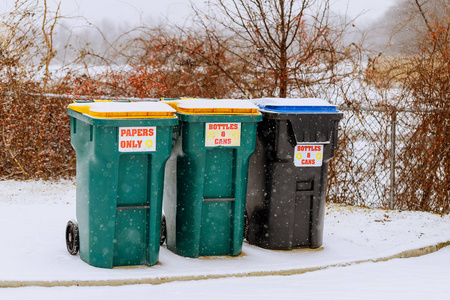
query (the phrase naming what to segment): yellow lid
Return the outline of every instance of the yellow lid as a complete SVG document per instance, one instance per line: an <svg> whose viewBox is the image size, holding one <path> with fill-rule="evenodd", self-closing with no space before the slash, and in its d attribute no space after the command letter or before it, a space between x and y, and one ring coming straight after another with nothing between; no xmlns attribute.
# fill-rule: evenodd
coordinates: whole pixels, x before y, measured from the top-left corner
<svg viewBox="0 0 450 300"><path fill-rule="evenodd" d="M90 108L91 103L71 103L73 104L69 104L69 108L77 112L82 113L88 113Z"/></svg>
<svg viewBox="0 0 450 300"><path fill-rule="evenodd" d="M187 114L206 114L210 115L215 114L229 114L233 115L237 114L242 115L253 115L258 114L258 107L249 101L247 100L222 99L220 100L198 99L192 99L188 100L182 99L183 100L167 101L163 103L167 103L177 110L177 112Z"/></svg>
<svg viewBox="0 0 450 300"><path fill-rule="evenodd" d="M164 100L162 101L171 107L176 110L179 102L181 100Z"/></svg>
<svg viewBox="0 0 450 300"><path fill-rule="evenodd" d="M93 103L79 103L69 104L69 109L98 118L130 119L143 118L174 118L175 109L166 104L159 102L127 102L123 103L113 102L97 102Z"/></svg>

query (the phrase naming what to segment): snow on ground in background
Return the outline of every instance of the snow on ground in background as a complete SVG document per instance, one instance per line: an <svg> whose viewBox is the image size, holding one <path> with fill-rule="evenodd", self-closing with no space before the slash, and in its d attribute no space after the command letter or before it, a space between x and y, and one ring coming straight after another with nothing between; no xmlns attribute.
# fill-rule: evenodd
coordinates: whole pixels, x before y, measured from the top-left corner
<svg viewBox="0 0 450 300"><path fill-rule="evenodd" d="M24 299L47 300L60 300L98 299L119 300L132 298L141 299L181 299L185 300L212 299L218 300L241 299L288 299L341 300L362 299L409 300L418 299L423 300L448 299L450 294L450 246L435 253L420 257L405 259L397 259L386 262L366 263L345 267L337 267L298 275L237 278L211 279L198 281L176 282L157 285L135 285L116 287L58 287L48 288L36 287L0 289L0 299L5 300L20 300Z"/></svg>
<svg viewBox="0 0 450 300"><path fill-rule="evenodd" d="M160 264L150 267L141 266L132 268L108 269L95 268L85 263L77 256L72 256L66 251L64 233L67 221L75 217L75 186L73 181L46 182L38 181L21 182L11 181L2 181L0 185L0 281L18 281L87 280L132 279L219 274L231 274L262 271L289 270L324 266L385 257L407 250L415 249L443 242L450 241L450 217L420 212L406 212L377 210L336 205L328 205L325 221L325 231L323 249L319 250L271 251L244 243L243 250L244 254L237 257L219 257L194 259L177 256L164 247L160 248Z"/></svg>

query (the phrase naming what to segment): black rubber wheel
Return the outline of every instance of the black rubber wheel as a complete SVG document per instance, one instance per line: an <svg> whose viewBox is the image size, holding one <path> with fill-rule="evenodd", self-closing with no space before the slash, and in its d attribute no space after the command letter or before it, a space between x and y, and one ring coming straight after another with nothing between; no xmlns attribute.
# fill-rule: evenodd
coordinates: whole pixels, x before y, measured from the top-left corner
<svg viewBox="0 0 450 300"><path fill-rule="evenodd" d="M160 245L163 245L166 241L166 231L167 233L166 224L166 219L164 215L162 215L161 222L161 232L160 241Z"/></svg>
<svg viewBox="0 0 450 300"><path fill-rule="evenodd" d="M243 238L248 241L249 222L248 217L247 211L245 209L244 216L244 225Z"/></svg>
<svg viewBox="0 0 450 300"><path fill-rule="evenodd" d="M71 255L77 255L77 254L79 250L79 233L78 224L74 221L72 220L67 223L65 236L67 249L68 251Z"/></svg>

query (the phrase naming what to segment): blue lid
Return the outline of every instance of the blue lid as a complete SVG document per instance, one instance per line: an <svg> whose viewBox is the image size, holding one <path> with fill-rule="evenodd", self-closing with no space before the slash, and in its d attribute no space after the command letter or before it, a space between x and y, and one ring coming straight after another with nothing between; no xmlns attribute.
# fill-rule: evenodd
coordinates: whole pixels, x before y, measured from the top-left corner
<svg viewBox="0 0 450 300"><path fill-rule="evenodd" d="M332 105L325 101L321 99L313 98L297 98L293 99L285 98L262 98L250 100L261 109L266 111L270 111L280 113L336 113L340 112L337 110L335 105Z"/></svg>

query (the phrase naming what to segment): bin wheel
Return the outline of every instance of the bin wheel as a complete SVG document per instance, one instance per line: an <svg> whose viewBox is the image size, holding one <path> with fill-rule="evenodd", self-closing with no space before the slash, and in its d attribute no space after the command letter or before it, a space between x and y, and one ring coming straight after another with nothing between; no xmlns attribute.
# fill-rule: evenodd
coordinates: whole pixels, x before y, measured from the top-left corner
<svg viewBox="0 0 450 300"><path fill-rule="evenodd" d="M72 220L67 223L65 236L67 249L68 251L71 255L77 255L77 254L79 250L79 232L78 225L76 221Z"/></svg>
<svg viewBox="0 0 450 300"><path fill-rule="evenodd" d="M244 216L244 225L243 238L248 241L249 222L248 218L248 214L246 210L245 209Z"/></svg>
<svg viewBox="0 0 450 300"><path fill-rule="evenodd" d="M167 233L166 224L166 219L164 215L163 215L161 219L161 232L160 241L160 245L163 245L165 243L166 239L166 231Z"/></svg>

